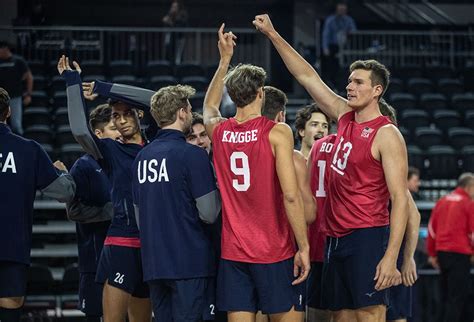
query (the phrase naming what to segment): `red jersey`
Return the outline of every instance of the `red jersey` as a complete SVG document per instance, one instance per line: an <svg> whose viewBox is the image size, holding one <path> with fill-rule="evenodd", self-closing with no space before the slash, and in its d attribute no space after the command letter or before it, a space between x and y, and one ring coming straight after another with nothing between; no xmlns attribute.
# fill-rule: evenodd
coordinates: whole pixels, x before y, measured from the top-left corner
<svg viewBox="0 0 474 322"><path fill-rule="evenodd" d="M434 257L438 251L451 252L465 254L474 254L474 203L466 191L461 188L454 189L454 191L440 199L436 204L433 210L429 221L428 230L427 246L429 255Z"/></svg>
<svg viewBox="0 0 474 322"><path fill-rule="evenodd" d="M316 219L309 227L310 257L312 262L323 262L324 258L325 238L326 240L325 230L323 226L325 222L325 203L327 195L327 190L329 166L331 163L334 150L334 143L337 135L333 134L317 140L314 144L310 153L311 162L312 162L310 177L310 185L312 193L316 197L317 209L317 214Z"/></svg>
<svg viewBox="0 0 474 322"><path fill-rule="evenodd" d="M388 117L380 116L374 119L360 124L355 121L355 112L351 111L345 114L339 119L337 137L334 147L333 158L330 165L327 204L329 208L326 212L326 226L328 235L334 237L342 237L359 228L377 227L389 224L389 217L388 206L390 197L381 163L372 156L371 149L375 136L380 128L391 123Z"/></svg>
<svg viewBox="0 0 474 322"><path fill-rule="evenodd" d="M282 193L276 170L275 160L269 138L269 134L276 123L264 117L257 117L239 125L234 118L224 121L215 128L212 139L214 163L219 187L222 199L222 259L253 263L275 263L292 257L295 253L295 246L293 240L293 235L284 208Z"/></svg>

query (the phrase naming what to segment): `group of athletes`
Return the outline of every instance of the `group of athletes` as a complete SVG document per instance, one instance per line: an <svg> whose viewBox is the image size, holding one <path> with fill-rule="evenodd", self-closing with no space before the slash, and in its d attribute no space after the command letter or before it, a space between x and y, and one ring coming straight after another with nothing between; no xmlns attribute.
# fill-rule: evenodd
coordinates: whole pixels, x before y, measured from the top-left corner
<svg viewBox="0 0 474 322"><path fill-rule="evenodd" d="M228 70L238 38L222 26L218 30L220 62L206 94L202 117L193 111L188 99L196 92L188 85L167 86L156 91L99 81L82 83L80 65L63 56L58 61L58 72L66 80L69 118L72 134L87 153L76 162L68 174L62 163L54 164L64 172L57 172L48 158L28 176L33 177L30 190L40 188L54 198L67 202L68 217L75 221L78 235L80 283L79 304L88 321L150 321L153 312L156 321L204 321L208 320L249 321L358 321L405 320L411 313L411 287L417 279L414 253L418 236L419 214L407 188L407 154L404 141L397 127L395 110L382 99L389 83L389 71L375 60L355 61L350 67L346 99L329 89L317 73L276 31L267 15L258 15L253 23L273 44L290 72L312 97L316 103L299 110L296 122L297 137L301 140L301 151L295 151L292 129L285 123L286 95L280 90L265 84L266 73L263 68L248 64L240 64ZM26 273L31 245L31 221L34 194L24 197L26 222L16 219L5 230L14 239L15 232L22 231L21 241L7 252L0 250L0 321L18 321L25 291ZM8 135L11 149L17 149L24 167L38 157L24 157L25 146L41 147L10 133L5 123L9 112L2 100L0 135ZM235 117L225 119L219 113L224 87L237 107ZM150 142L139 122L149 112L160 129ZM94 100L98 95L109 98L108 104L99 105L87 116L85 100ZM21 164L5 178L16 183L23 168ZM329 135L331 121L337 122L337 133ZM13 196L1 184L2 196ZM16 255L19 243L22 255Z"/></svg>

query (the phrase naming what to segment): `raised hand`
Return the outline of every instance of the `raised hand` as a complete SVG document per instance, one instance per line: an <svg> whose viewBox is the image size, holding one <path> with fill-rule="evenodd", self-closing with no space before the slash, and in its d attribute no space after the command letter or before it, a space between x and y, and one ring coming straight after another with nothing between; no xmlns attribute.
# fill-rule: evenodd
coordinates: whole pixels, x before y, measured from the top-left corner
<svg viewBox="0 0 474 322"><path fill-rule="evenodd" d="M68 56L62 55L59 60L57 65L57 69L60 75L66 70L73 70L70 65ZM73 61L73 65L76 71L80 74L82 71L79 64L75 61Z"/></svg>
<svg viewBox="0 0 474 322"><path fill-rule="evenodd" d="M232 31L225 33L224 30L225 25L223 22L222 24L218 31L218 46L221 59L225 59L226 58L230 60L232 58L233 54L234 47L236 46L236 42L234 41L238 38L232 33Z"/></svg>
<svg viewBox="0 0 474 322"><path fill-rule="evenodd" d="M85 99L92 101L98 97L98 94L94 93L93 92L95 82L83 82L82 84L83 90L83 94Z"/></svg>
<svg viewBox="0 0 474 322"><path fill-rule="evenodd" d="M271 33L275 31L275 30L268 14L261 14L263 15L259 15L255 16L255 20L252 22L256 29L258 30L267 36Z"/></svg>

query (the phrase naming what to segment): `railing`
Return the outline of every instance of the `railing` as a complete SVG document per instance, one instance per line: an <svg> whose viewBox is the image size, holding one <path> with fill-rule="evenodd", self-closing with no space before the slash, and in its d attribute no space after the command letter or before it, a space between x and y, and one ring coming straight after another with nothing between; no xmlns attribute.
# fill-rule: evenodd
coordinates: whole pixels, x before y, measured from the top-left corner
<svg viewBox="0 0 474 322"><path fill-rule="evenodd" d="M82 27L22 27L0 26L0 34L13 34L16 39L16 52L27 60L56 61L59 54L66 53L79 60L95 61L100 63L116 60L128 60L140 64L144 62L156 60L169 60L173 63L190 62L206 65L218 64L219 54L217 48L217 30L209 28L148 28ZM246 62L262 66L270 73L270 43L261 35L252 29L233 29L234 34L238 36L238 43L234 55L234 62Z"/></svg>
<svg viewBox="0 0 474 322"><path fill-rule="evenodd" d="M390 66L398 66L417 65L421 66L432 65L444 65L453 68L463 67L469 62L474 62L474 32L450 32L428 31L423 32L399 31L357 31L348 35L346 42L339 47L342 48L339 54L341 66L346 66L358 59L376 59Z"/></svg>

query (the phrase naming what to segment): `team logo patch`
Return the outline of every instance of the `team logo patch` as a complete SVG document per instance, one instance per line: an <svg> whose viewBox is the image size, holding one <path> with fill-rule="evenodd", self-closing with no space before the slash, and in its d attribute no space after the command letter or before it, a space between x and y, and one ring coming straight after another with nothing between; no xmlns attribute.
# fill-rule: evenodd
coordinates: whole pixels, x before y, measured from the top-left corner
<svg viewBox="0 0 474 322"><path fill-rule="evenodd" d="M365 138L369 138L369 136L374 130L374 129L367 127L365 128L364 128L361 134L361 137Z"/></svg>

